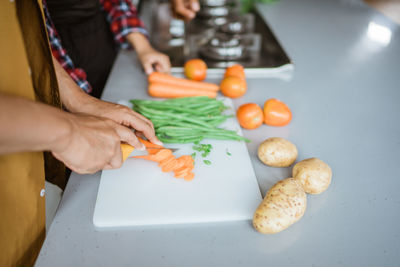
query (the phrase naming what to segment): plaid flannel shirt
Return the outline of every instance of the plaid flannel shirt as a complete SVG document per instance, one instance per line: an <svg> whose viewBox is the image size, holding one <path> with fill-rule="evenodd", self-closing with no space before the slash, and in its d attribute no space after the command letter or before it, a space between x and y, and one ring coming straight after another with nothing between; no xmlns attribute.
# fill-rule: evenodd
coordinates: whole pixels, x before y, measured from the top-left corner
<svg viewBox="0 0 400 267"><path fill-rule="evenodd" d="M147 32L144 28L142 21L138 17L137 11L136 9L129 0L99 0L103 11L106 13L106 18L110 25L110 29L117 44L122 48L130 48L130 44L125 37L130 33L135 32L139 32L147 36ZM75 66L67 52L63 47L59 36L48 11L45 0L43 0L43 5L45 16L47 30L50 44L53 55L71 77L85 92L90 93L92 89L87 79L86 73L83 69L75 67Z"/></svg>

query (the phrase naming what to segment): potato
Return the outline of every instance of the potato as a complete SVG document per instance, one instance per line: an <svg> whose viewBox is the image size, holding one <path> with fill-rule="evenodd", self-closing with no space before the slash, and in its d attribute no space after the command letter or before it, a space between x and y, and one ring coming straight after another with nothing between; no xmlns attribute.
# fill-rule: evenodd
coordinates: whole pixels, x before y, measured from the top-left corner
<svg viewBox="0 0 400 267"><path fill-rule="evenodd" d="M274 167L287 167L294 163L297 157L298 153L296 146L289 141L285 139L277 137L273 137L265 140L258 148L258 156L261 161L265 164Z"/></svg>
<svg viewBox="0 0 400 267"><path fill-rule="evenodd" d="M293 177L299 181L302 185L306 193L314 194L318 194L324 192L329 186L331 182L332 174L331 168L326 163L321 160L317 158L310 158L302 161L296 164L293 169L292 172Z"/></svg>
<svg viewBox="0 0 400 267"><path fill-rule="evenodd" d="M264 199L255 212L253 219L253 225L256 230L262 233L277 233L287 228L301 218L305 212L307 199L304 190L299 182L293 178L287 178L275 184L267 193Z"/></svg>

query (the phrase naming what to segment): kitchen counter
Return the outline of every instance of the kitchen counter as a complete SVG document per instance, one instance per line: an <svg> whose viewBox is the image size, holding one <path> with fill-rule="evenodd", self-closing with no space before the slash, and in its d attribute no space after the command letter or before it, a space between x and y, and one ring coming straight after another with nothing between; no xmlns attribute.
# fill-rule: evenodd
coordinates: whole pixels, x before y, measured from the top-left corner
<svg viewBox="0 0 400 267"><path fill-rule="evenodd" d="M260 9L294 63L295 69L291 81L270 78L248 80L248 94L234 101L236 107L249 101L262 105L265 99L276 97L287 103L293 111L293 120L289 126L278 128L264 126L254 131L244 131L244 135L253 141L247 146L263 194L277 181L290 176L291 168L271 168L264 165L256 158L257 146L266 138L276 136L287 138L298 146L300 160L311 157L318 157L328 163L334 172L330 189L320 195L308 195L308 206L303 218L287 230L274 235L261 235L253 229L250 221L137 227L101 230L94 227L92 220L101 172L91 175L72 174L59 208L37 261L37 266L263 266L397 266L400 262L400 234L398 225L400 220L400 178L398 172L400 148L400 27L360 1L342 0L282 0L269 6L259 5ZM120 52L102 98L109 101L136 98L146 98L146 79L133 52Z"/></svg>

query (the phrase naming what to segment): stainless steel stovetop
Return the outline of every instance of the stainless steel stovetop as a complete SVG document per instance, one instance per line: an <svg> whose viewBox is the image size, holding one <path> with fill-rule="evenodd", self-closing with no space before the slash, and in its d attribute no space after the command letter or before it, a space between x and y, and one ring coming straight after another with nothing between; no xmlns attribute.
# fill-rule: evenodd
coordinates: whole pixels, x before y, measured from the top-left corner
<svg viewBox="0 0 400 267"><path fill-rule="evenodd" d="M169 3L162 1L145 1L142 7L151 13L150 26L150 39L156 49L169 55L171 60L173 74L182 74L184 62L192 58L202 58L208 65L208 77L221 76L227 66L238 63L244 66L247 77L278 77L284 79L290 79L293 68L292 62L265 21L257 11L245 15L239 13L239 5L235 4L235 0L226 0L212 1L202 0L202 7L195 19L188 23L175 19L171 15Z"/></svg>

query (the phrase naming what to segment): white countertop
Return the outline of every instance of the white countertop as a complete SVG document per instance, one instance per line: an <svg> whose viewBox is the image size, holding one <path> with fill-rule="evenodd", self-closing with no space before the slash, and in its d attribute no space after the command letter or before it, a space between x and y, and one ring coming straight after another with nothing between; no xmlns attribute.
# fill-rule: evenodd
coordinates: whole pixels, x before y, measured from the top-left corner
<svg viewBox="0 0 400 267"><path fill-rule="evenodd" d="M99 230L93 226L92 221L100 174L88 175L72 174L59 208L37 262L37 266L276 266L397 266L400 262L400 240L398 226L400 219L400 178L398 172L400 146L400 27L361 2L346 0L282 0L272 5L259 7L294 63L295 70L290 81L269 78L248 80L248 94L233 102L237 106L249 101L262 105L266 98L276 97L287 103L293 111L293 120L289 126L278 128L264 126L254 131L244 131L244 135L252 141L248 148L262 193L279 180L290 176L291 168L271 168L264 165L257 159L256 152L258 144L268 137L275 136L287 138L297 145L299 152L298 160L317 156L332 166L333 178L330 188L322 195L308 196L307 210L303 218L287 230L275 235L261 235L253 229L250 221L141 227ZM148 98L146 91L146 78L132 52L122 52L118 57L102 98L111 101L135 98ZM386 45L370 40L384 37L380 31L367 32L370 22L385 25L391 32L391 39Z"/></svg>

